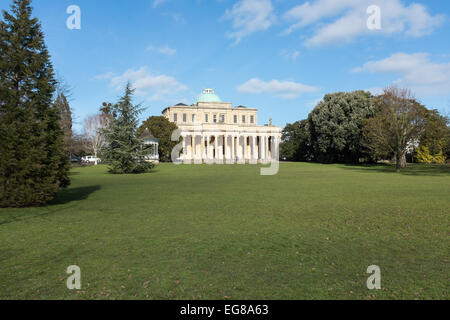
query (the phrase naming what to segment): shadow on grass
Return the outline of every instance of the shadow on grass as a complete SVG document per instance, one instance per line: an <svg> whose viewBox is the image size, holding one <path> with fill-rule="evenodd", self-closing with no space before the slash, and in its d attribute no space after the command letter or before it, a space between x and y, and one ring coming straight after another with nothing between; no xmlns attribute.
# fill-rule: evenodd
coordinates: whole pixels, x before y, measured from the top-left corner
<svg viewBox="0 0 450 320"><path fill-rule="evenodd" d="M54 200L50 201L46 206L46 207L54 205L58 205L65 204L76 201L83 200L87 199L90 195L97 191L101 189L101 187L97 185L93 186L82 187L74 188L69 188L60 190Z"/></svg>
<svg viewBox="0 0 450 320"><path fill-rule="evenodd" d="M18 222L36 218L41 218L45 219L56 213L75 208L77 205L77 201L86 199L93 193L100 190L100 186L87 186L89 187L70 188L59 191L55 199L54 199L45 205L40 207L20 208L15 208L8 212L3 212L0 216L0 226L9 224L14 222ZM57 205L61 205L73 203L67 207L57 207Z"/></svg>
<svg viewBox="0 0 450 320"><path fill-rule="evenodd" d="M450 175L450 165L433 165L413 164L409 164L406 168L401 170L399 174L403 175L416 176L446 176ZM395 165L379 164L374 165L347 165L342 168L347 170L351 170L363 172L384 173L390 173L397 174Z"/></svg>

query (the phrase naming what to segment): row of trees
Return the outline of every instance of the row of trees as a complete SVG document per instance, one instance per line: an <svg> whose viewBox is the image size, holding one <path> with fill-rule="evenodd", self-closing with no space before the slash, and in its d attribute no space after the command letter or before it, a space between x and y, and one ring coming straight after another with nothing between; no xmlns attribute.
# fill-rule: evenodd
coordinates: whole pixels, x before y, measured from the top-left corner
<svg viewBox="0 0 450 320"><path fill-rule="evenodd" d="M147 129L153 136L159 140L159 146L158 151L160 161L165 162L171 161L171 152L178 142L171 140L172 134L178 127L163 116L153 116L145 120L137 129L138 115L142 110L139 105L133 105L131 101L133 91L128 84L125 94L117 104L107 103L103 103L99 113L87 117L84 122L84 133L82 136L83 145L85 149L94 154L97 159L98 155L111 164L111 172L118 173L145 172L147 168L142 168L142 161L138 160L144 158L147 152L145 146L141 151L142 141L139 137L143 136Z"/></svg>
<svg viewBox="0 0 450 320"><path fill-rule="evenodd" d="M309 115L307 119L287 125L283 131L283 141L281 147L281 156L292 161L315 161L325 163L341 162L346 163L375 162L379 160L394 159L398 170L406 165L407 156L420 162L433 163L443 163L450 154L450 132L448 119L435 110L428 110L414 98L408 90L395 87L390 87L385 89L383 94L376 96L364 91L345 92L327 94Z"/></svg>

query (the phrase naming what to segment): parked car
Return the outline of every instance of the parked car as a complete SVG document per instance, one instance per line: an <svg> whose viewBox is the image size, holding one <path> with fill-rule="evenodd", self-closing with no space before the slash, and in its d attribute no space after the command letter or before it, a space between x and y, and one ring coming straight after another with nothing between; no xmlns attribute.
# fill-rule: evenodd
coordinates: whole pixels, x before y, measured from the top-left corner
<svg viewBox="0 0 450 320"><path fill-rule="evenodd" d="M71 157L71 162L74 163L79 163L80 161L80 159L74 156Z"/></svg>
<svg viewBox="0 0 450 320"><path fill-rule="evenodd" d="M99 158L94 157L96 156L84 156L86 157L82 157L82 161L83 163L87 163L92 164L98 162L96 163L101 163L101 159Z"/></svg>

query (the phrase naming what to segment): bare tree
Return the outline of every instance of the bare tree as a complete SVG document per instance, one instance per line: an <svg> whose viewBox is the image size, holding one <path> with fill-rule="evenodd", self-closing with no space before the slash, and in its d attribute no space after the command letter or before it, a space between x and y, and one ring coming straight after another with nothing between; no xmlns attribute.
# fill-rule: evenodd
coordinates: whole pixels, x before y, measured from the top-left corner
<svg viewBox="0 0 450 320"><path fill-rule="evenodd" d="M90 116L86 118L84 125L84 132L86 140L88 144L88 148L94 153L95 158L95 165L99 164L97 160L98 153L105 143L105 138L101 130L107 127L108 123L108 118L101 114L96 114Z"/></svg>

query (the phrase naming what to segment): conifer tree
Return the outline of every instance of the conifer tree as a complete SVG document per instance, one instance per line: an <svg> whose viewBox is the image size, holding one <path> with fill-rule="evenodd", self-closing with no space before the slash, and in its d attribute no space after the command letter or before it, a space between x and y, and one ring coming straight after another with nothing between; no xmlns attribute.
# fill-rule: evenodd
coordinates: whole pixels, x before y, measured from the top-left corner
<svg viewBox="0 0 450 320"><path fill-rule="evenodd" d="M73 141L72 120L72 111L69 103L67 98L65 94L61 92L59 92L54 102L54 106L59 111L60 117L60 125L62 130L64 134L64 148L67 156L71 158Z"/></svg>
<svg viewBox="0 0 450 320"><path fill-rule="evenodd" d="M68 171L71 164L64 152L63 141L63 133L60 126L59 112L52 103L52 99L55 88L54 72L39 21L31 16L32 10L29 0L14 0L9 13L4 11L0 24L0 153L0 207L18 207L34 205L41 205L53 199L60 187L64 187L69 184Z"/></svg>
<svg viewBox="0 0 450 320"><path fill-rule="evenodd" d="M111 113L111 117L110 122L107 128L103 130L106 138L106 145L103 149L104 160L110 164L110 172L116 174L142 173L152 168L153 165L145 161L145 157L148 153L147 147L145 148L141 139L137 138L136 134L138 122L138 116L143 109L138 105L133 105L132 100L133 91L129 82L126 87L125 94L113 108L114 109Z"/></svg>

